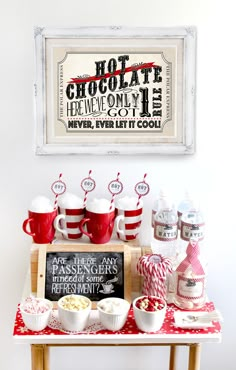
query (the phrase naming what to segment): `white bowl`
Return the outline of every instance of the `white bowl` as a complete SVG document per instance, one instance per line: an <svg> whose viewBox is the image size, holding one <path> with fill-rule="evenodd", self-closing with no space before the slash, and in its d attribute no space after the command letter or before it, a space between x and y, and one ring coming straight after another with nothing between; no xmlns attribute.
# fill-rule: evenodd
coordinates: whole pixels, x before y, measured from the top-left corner
<svg viewBox="0 0 236 370"><path fill-rule="evenodd" d="M88 298L84 296L80 295L68 295L59 299L58 304L58 309L59 319L61 323L63 329L67 331L83 331L84 329L87 325L91 309L91 300ZM65 302L69 301L74 299L80 302L80 301L84 301L86 304L86 308L78 309L72 307L70 308L65 308Z"/></svg>
<svg viewBox="0 0 236 370"><path fill-rule="evenodd" d="M124 299L120 298L115 298L111 297L113 298L105 298L101 300L97 303L97 307L99 314L100 321L107 330L116 331L120 330L124 325L127 319L128 314L130 307L130 303Z"/></svg>
<svg viewBox="0 0 236 370"><path fill-rule="evenodd" d="M157 311L146 311L139 308L136 306L138 300L146 297L148 296L143 296L136 298L133 302L133 308L134 316L136 324L139 329L140 330L144 332L155 332L161 329L162 326L165 318L166 310L167 306L165 301L163 298L151 296L151 298L156 298L161 301L164 305L162 309L158 309Z"/></svg>
<svg viewBox="0 0 236 370"><path fill-rule="evenodd" d="M22 317L24 323L27 328L33 331L40 331L46 328L48 324L51 313L53 307L53 303L46 299L40 298L36 298L37 302L47 305L49 309L42 313L30 313L25 311L25 302L21 302L20 309Z"/></svg>

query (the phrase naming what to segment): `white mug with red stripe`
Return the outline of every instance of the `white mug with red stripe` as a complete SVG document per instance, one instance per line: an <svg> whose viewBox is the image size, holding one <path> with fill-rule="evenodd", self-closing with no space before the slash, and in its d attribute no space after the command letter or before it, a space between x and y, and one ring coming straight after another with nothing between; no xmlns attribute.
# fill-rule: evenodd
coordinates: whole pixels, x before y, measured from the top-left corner
<svg viewBox="0 0 236 370"><path fill-rule="evenodd" d="M85 209L83 200L79 197L71 193L66 193L61 197L59 198L58 203L58 215L55 219L54 224L55 229L62 234L63 237L68 240L73 240L81 238L82 234L79 228L79 223L84 217Z"/></svg>
<svg viewBox="0 0 236 370"><path fill-rule="evenodd" d="M138 237L141 225L142 220L143 204L142 200L140 200L138 205L138 197L130 197L126 196L117 200L116 201L116 214L115 227L117 234L118 238L123 241L128 241L136 239Z"/></svg>

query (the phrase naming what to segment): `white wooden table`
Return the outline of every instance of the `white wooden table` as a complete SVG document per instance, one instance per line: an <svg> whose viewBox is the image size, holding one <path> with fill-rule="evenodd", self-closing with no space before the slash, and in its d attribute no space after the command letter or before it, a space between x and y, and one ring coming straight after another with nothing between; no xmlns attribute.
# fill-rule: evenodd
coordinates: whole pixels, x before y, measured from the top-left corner
<svg viewBox="0 0 236 370"><path fill-rule="evenodd" d="M143 333L138 330L134 321L132 308L130 311L128 319L123 329L117 333L111 332L104 329L98 319L98 314L96 310L92 311L88 327L85 332L72 334L64 332L60 326L57 314L57 310L54 310L49 327L39 333L31 332L24 326L18 306L16 317L13 336L16 343L28 343L31 347L32 370L49 370L49 363L50 347L57 347L76 346L81 347L80 350L85 346L170 346L169 366L169 370L176 370L177 366L177 360L176 355L178 346L186 346L189 348L188 363L188 370L200 370L200 350L202 344L211 342L216 343L220 343L221 339L221 330L219 322L214 322L210 328L198 329L187 329L177 328L174 324L173 314L178 309L173 305L168 305L167 314L162 329L156 333L150 334ZM206 312L214 309L213 303L209 302L205 308Z"/></svg>

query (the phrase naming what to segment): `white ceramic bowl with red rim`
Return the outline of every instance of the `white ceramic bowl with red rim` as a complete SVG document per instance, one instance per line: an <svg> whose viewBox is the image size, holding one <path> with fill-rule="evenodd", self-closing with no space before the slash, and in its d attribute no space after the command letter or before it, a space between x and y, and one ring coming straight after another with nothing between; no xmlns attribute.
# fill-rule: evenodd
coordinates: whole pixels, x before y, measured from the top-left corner
<svg viewBox="0 0 236 370"><path fill-rule="evenodd" d="M133 311L136 324L139 330L143 331L144 332L156 332L161 329L162 326L164 321L167 307L166 301L162 298L154 296L141 296L134 299L133 304ZM149 299L150 303L155 302L158 302L158 306L156 310L147 310L150 308L151 308L151 303L149 308L146 310L144 309L139 308L139 303L143 301L145 299Z"/></svg>
<svg viewBox="0 0 236 370"><path fill-rule="evenodd" d="M76 332L83 331L87 325L89 318L90 313L92 304L91 300L88 297L80 295L75 295L66 295L59 299L58 304L58 311L59 319L61 323L62 327L65 331ZM68 302L73 301L81 302L85 302L84 308L79 309L73 308L69 308Z"/></svg>
<svg viewBox="0 0 236 370"><path fill-rule="evenodd" d="M126 322L128 315L130 307L130 303L126 300L121 298L112 297L110 298L105 298L101 300L97 303L97 308L99 315L100 320L103 326L108 330L113 331L117 331L121 329L122 329Z"/></svg>
<svg viewBox="0 0 236 370"><path fill-rule="evenodd" d="M36 331L40 331L46 328L48 324L53 307L53 303L50 301L46 299L42 298L35 298L36 301L40 304L44 306L46 306L46 310L43 312L34 312L36 313L26 311L26 306L25 301L21 303L20 308L21 313L23 321L25 325L29 330Z"/></svg>

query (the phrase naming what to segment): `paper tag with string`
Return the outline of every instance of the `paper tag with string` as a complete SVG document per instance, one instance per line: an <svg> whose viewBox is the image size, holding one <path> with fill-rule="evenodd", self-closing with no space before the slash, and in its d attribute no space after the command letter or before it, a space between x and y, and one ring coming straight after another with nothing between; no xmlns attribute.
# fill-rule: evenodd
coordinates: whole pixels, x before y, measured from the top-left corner
<svg viewBox="0 0 236 370"><path fill-rule="evenodd" d="M117 176L117 178L116 179L111 181L108 185L108 189L109 191L112 195L112 197L110 205L110 211L113 208L114 204L114 199L115 195L116 195L120 194L123 190L123 185L121 181L119 179L120 174L118 171Z"/></svg>
<svg viewBox="0 0 236 370"><path fill-rule="evenodd" d="M52 186L51 184L51 189L54 194L55 194L54 209L58 208L57 207L58 196L63 194L66 190L66 186L65 182L61 181L62 174L60 174L58 180L53 182Z"/></svg>

